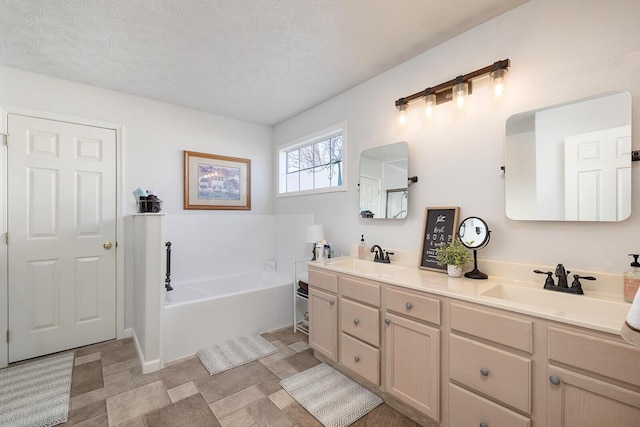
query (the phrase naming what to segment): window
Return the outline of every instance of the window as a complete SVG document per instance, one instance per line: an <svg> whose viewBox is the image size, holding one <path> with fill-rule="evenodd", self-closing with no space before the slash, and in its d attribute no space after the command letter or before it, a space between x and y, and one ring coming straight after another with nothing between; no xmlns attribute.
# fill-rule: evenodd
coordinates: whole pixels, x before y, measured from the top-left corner
<svg viewBox="0 0 640 427"><path fill-rule="evenodd" d="M346 129L346 122L329 128L290 143L278 147L279 162L278 167L279 196L294 195L338 191L345 191L344 178L344 148Z"/></svg>

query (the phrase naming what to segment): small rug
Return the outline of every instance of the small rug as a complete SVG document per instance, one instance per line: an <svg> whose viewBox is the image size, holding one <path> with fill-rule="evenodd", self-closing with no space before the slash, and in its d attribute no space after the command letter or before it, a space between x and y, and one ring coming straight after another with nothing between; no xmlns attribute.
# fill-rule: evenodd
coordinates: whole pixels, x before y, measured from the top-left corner
<svg viewBox="0 0 640 427"><path fill-rule="evenodd" d="M281 381L280 385L301 405L312 415L326 427L346 427L365 415L383 402L381 398L323 362L310 369L299 373Z"/></svg>
<svg viewBox="0 0 640 427"><path fill-rule="evenodd" d="M259 335L253 335L232 340L213 347L200 350L196 353L203 364L212 375L222 372L227 370L250 362L277 352L277 348Z"/></svg>
<svg viewBox="0 0 640 427"><path fill-rule="evenodd" d="M22 427L53 426L66 422L68 417L70 391L74 357L73 352L63 355L37 361L5 369L0 371L0 426Z"/></svg>

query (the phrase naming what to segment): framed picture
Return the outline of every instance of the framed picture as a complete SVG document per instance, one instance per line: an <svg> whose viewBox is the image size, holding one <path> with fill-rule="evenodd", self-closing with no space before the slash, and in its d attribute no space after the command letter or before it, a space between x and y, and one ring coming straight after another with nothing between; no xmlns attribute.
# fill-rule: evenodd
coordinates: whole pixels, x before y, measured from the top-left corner
<svg viewBox="0 0 640 427"><path fill-rule="evenodd" d="M439 266L436 260L436 249L445 244L452 242L455 237L457 232L459 207L427 207L425 210L421 250L420 252L421 256L419 268L441 272L447 272L447 265Z"/></svg>
<svg viewBox="0 0 640 427"><path fill-rule="evenodd" d="M251 160L189 151L184 151L184 209L233 210L251 210Z"/></svg>

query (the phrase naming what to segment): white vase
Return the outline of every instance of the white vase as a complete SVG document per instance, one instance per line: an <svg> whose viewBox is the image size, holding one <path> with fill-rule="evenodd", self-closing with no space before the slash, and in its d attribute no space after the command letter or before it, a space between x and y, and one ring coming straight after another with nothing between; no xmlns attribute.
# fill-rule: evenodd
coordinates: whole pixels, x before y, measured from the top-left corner
<svg viewBox="0 0 640 427"><path fill-rule="evenodd" d="M448 265L447 268L448 276L453 277L461 277L462 275L462 266Z"/></svg>

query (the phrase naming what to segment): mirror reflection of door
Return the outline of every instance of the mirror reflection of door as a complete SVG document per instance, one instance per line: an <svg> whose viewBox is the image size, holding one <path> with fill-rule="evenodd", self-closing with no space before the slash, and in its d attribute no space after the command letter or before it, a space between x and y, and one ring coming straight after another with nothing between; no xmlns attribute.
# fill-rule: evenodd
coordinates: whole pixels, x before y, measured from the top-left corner
<svg viewBox="0 0 640 427"><path fill-rule="evenodd" d="M399 219L405 218L407 214L408 191L405 187L401 189L393 189L387 190L387 194L386 201L387 199L386 210L386 218Z"/></svg>
<svg viewBox="0 0 640 427"><path fill-rule="evenodd" d="M626 196L631 193L630 184L631 167L628 160L631 154L631 126L623 126L604 130L565 137L565 219L569 220L594 221L618 221L627 218L630 214L630 198Z"/></svg>
<svg viewBox="0 0 640 427"><path fill-rule="evenodd" d="M381 211L380 202L381 184L381 180L360 176L360 211L369 211L373 213L374 217L378 217Z"/></svg>

